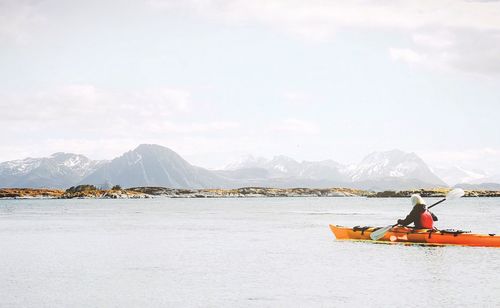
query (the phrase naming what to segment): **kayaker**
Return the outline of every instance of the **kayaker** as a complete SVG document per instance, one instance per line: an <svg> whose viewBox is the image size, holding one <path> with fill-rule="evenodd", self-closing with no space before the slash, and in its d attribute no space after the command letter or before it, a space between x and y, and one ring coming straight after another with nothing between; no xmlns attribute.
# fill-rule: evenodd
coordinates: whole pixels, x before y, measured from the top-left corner
<svg viewBox="0 0 500 308"><path fill-rule="evenodd" d="M424 200L419 194L414 194L411 196L411 200L413 207L412 211L409 213L405 219L400 219L397 221L398 225L407 226L413 222L416 229L434 229L434 221L438 221L438 218L426 208L426 204Z"/></svg>

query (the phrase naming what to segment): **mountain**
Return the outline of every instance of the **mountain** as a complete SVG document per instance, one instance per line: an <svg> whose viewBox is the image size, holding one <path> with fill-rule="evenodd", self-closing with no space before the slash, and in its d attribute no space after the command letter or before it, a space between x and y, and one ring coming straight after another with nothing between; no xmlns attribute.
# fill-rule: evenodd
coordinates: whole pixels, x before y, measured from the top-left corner
<svg viewBox="0 0 500 308"><path fill-rule="evenodd" d="M344 166L332 160L316 161L318 162L305 161L299 162L289 157L283 155L275 156L271 159L250 156L236 163L228 165L224 171L219 171L219 174L232 179L237 179L243 184L253 186L280 187L288 188L291 187L321 187L344 186L348 185L349 179L343 171Z"/></svg>
<svg viewBox="0 0 500 308"><path fill-rule="evenodd" d="M459 187L464 189L477 190L493 190L500 191L500 175L489 175L483 172L476 172L472 174L476 175L476 177L471 178L466 181L461 182L454 185L455 187Z"/></svg>
<svg viewBox="0 0 500 308"><path fill-rule="evenodd" d="M149 144L142 144L135 149L125 153L121 156L110 161L104 164L94 172L86 177L81 182L82 184L107 185L119 185L123 187L154 186L160 186L174 188L216 188L228 185L227 180L216 173L202 168L191 165L175 152L165 147Z"/></svg>
<svg viewBox="0 0 500 308"><path fill-rule="evenodd" d="M248 156L244 157L238 161L229 164L223 169L226 170L234 170L243 169L262 168L269 161L268 159L261 157L255 157L251 155L246 155Z"/></svg>
<svg viewBox="0 0 500 308"><path fill-rule="evenodd" d="M236 163L231 164L225 169L234 171L239 170L265 170L266 177L271 178L304 178L320 180L328 179L332 180L341 181L347 180L342 170L346 167L332 160L327 160L314 162L308 161L299 162L285 155L279 155L272 158L273 159L257 158L249 155L247 158Z"/></svg>
<svg viewBox="0 0 500 308"><path fill-rule="evenodd" d="M485 190L500 191L500 183L488 183L484 182L486 183L475 184L461 183L454 186L456 188L461 188L465 190Z"/></svg>
<svg viewBox="0 0 500 308"><path fill-rule="evenodd" d="M342 186L362 189L385 190L396 190L416 188L447 187L446 183L439 178L427 165L423 160L414 153L408 153L398 150L375 152L367 156L358 164L347 166L331 160L312 162L308 161L298 162L286 156L276 156L271 159L249 157L246 159L230 165L224 176L229 177L236 174L241 178L251 173L254 184L260 184L266 186L295 187L297 186L308 187Z"/></svg>
<svg viewBox="0 0 500 308"><path fill-rule="evenodd" d="M475 171L465 169L458 166L452 166L454 167L442 168L433 168L433 171L442 179L448 184L452 186L463 183L472 183L479 184L483 182L488 182L488 175L484 172L480 170L473 170ZM489 179L490 181L494 181L493 179Z"/></svg>
<svg viewBox="0 0 500 308"><path fill-rule="evenodd" d="M446 179L449 184L467 182L475 187L487 189L497 187L500 177L488 176L478 171L468 171L458 167L446 169L435 169L436 173L416 154L397 150L370 153L360 163L347 166L332 160L314 161L298 161L283 155L275 156L271 159L250 157L230 165L224 170L209 170L192 165L175 152L163 146L144 144L110 161L93 161L82 155L66 153L56 153L46 158L30 158L0 163L0 187L30 187L65 188L79 184L93 184L99 186L119 185L123 187L156 186L175 188L232 188L253 186L290 188L295 187L315 188L342 187L372 190L397 190L442 187L448 186L440 176Z"/></svg>
<svg viewBox="0 0 500 308"><path fill-rule="evenodd" d="M61 152L52 154L50 157L42 158L28 158L0 163L0 187L7 187L58 188L67 188L80 182L83 178L97 169L104 161L94 161L82 155Z"/></svg>
<svg viewBox="0 0 500 308"><path fill-rule="evenodd" d="M261 157L257 158L249 155L246 159L234 164L229 165L227 169L231 170L252 169L263 169L267 171L269 177L284 177L295 176L299 174L302 167L300 163L289 157L282 155L277 156L269 160Z"/></svg>
<svg viewBox="0 0 500 308"><path fill-rule="evenodd" d="M376 190L387 189L403 189L441 187L445 187L448 185L436 175L432 171L422 159L414 153L408 153L398 150L381 152L374 152L365 157L359 164L350 167L347 171L355 187L362 187L365 189L372 189Z"/></svg>
<svg viewBox="0 0 500 308"><path fill-rule="evenodd" d="M473 183L477 184L484 183L500 183L500 174L497 174L493 175L488 175L484 178L479 179L472 182Z"/></svg>

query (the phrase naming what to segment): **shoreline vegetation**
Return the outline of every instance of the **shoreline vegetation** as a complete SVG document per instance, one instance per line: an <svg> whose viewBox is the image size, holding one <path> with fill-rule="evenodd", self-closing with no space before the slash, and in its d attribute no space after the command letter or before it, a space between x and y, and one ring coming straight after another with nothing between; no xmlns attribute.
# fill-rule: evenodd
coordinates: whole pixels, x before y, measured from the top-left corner
<svg viewBox="0 0 500 308"><path fill-rule="evenodd" d="M240 198L263 197L358 197L381 198L406 198L415 193L419 193L422 197L444 197L451 189L445 188L392 191L383 191L379 192L346 188L280 188L248 187L233 189L180 189L161 187L138 187L123 189L117 185L111 189L100 189L92 185L80 185L66 190L37 188L0 188L0 199L73 199L77 198L94 199L127 199L162 198ZM465 197L500 197L500 191L482 190L465 190Z"/></svg>

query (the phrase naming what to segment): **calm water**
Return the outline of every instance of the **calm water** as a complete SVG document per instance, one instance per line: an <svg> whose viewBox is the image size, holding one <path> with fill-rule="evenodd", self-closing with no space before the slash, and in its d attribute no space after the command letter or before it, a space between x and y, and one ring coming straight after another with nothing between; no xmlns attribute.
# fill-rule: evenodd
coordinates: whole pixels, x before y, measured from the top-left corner
<svg viewBox="0 0 500 308"><path fill-rule="evenodd" d="M500 306L500 249L460 247L425 247L344 242L336 242L328 227L329 223L344 225L389 225L410 210L409 200L397 199L331 198L282 198L276 199L195 199L113 200L0 200L0 306L5 307L238 307L331 307L365 305L372 307L412 306L440 306L489 307ZM500 199L463 199L439 205L434 212L440 217L439 228L460 228L477 232L500 232Z"/></svg>

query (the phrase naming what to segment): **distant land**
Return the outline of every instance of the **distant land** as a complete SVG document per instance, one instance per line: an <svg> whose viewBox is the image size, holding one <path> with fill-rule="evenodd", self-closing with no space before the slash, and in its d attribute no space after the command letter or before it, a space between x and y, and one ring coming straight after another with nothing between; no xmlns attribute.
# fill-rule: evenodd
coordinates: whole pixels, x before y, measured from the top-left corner
<svg viewBox="0 0 500 308"><path fill-rule="evenodd" d="M480 171L468 171L458 167L446 169L430 168L417 154L396 150L370 153L359 164L345 165L332 160L299 162L289 157L281 155L271 159L248 157L238 162L229 164L224 170L211 170L192 165L171 149L159 145L143 144L111 160L96 161L79 154L58 153L42 158L28 158L0 163L0 188L31 188L64 189L79 185L92 185L105 190L117 185L124 188L141 187L167 187L171 189L235 189L243 187L255 187L288 189L297 187L313 189L328 189L334 187L367 191L394 191L458 187L478 191L486 190L493 191L500 190L500 184L496 181L497 177L485 174Z"/></svg>
<svg viewBox="0 0 500 308"><path fill-rule="evenodd" d="M247 187L235 189L177 189L161 187L139 187L124 189L120 187L116 186L111 189L103 190L91 185L81 185L64 190L52 189L5 188L0 190L0 199L116 199L133 199L156 198L240 198L273 197L360 197L383 198L407 198L416 192L425 197L444 197L450 189L413 190L377 192L344 188L327 188L323 189L303 188L277 188ZM470 191L466 191L465 197L500 197L500 191Z"/></svg>

